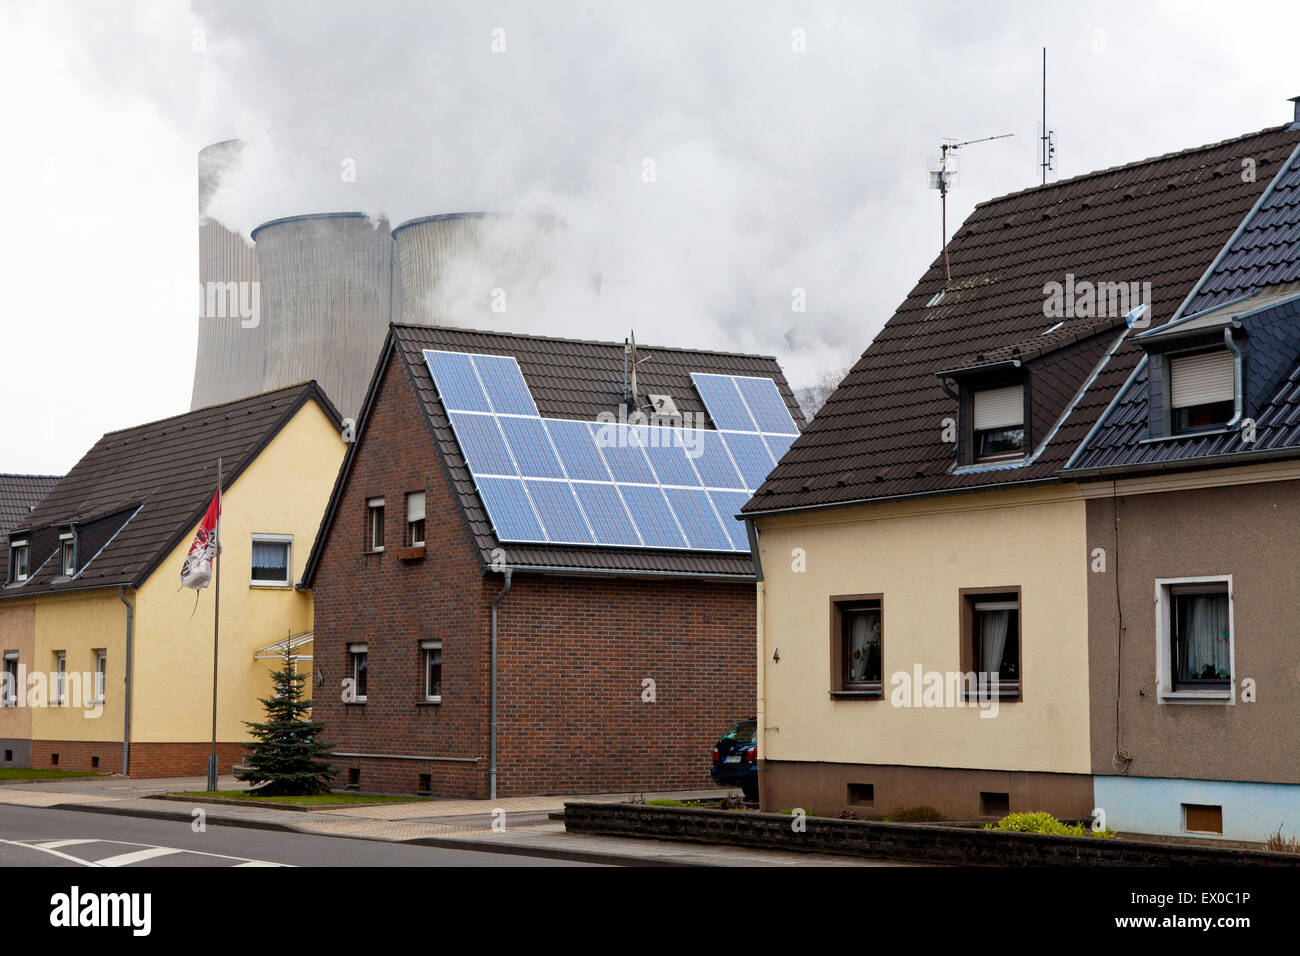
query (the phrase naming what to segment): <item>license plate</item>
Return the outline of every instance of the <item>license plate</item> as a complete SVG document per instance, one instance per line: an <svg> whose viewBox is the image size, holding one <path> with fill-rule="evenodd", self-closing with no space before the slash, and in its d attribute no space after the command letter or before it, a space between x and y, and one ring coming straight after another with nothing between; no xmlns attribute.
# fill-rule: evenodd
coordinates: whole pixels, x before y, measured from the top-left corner
<svg viewBox="0 0 1300 956"><path fill-rule="evenodd" d="M740 755L731 755L725 757L724 760L725 763L737 763L741 762L742 758Z"/></svg>

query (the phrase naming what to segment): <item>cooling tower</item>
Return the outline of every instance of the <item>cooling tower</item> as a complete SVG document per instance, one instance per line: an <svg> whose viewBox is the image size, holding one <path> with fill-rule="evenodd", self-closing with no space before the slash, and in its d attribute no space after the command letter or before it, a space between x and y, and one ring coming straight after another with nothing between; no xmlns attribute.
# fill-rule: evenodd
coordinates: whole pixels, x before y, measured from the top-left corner
<svg viewBox="0 0 1300 956"><path fill-rule="evenodd" d="M191 410L261 392L266 328L240 315L241 295L247 312L258 282L258 265L252 245L244 238L208 216L208 207L224 172L235 165L244 145L236 139L209 145L198 155L200 312L196 363Z"/></svg>
<svg viewBox="0 0 1300 956"><path fill-rule="evenodd" d="M265 331L265 362L260 391L315 378L345 417L357 415L390 321L391 235L386 220L371 221L364 213L332 213L289 217L268 222L253 230L261 285L261 323Z"/></svg>

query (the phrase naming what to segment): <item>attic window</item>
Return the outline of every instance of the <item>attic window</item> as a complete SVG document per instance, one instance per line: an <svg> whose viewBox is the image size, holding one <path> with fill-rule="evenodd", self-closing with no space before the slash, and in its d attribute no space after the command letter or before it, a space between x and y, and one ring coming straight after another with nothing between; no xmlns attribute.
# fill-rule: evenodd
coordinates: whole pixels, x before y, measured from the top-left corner
<svg viewBox="0 0 1300 956"><path fill-rule="evenodd" d="M1211 351L1172 357L1169 368L1170 387L1171 430L1177 434L1221 427L1233 418L1235 399L1235 374L1232 354L1226 349L1216 349Z"/></svg>
<svg viewBox="0 0 1300 956"><path fill-rule="evenodd" d="M76 561L76 544L75 535L71 533L60 534L60 565L62 576L71 577L75 576L77 568Z"/></svg>
<svg viewBox="0 0 1300 956"><path fill-rule="evenodd" d="M974 390L971 397L972 445L973 459L978 462L1017 457L1023 454L1025 433L1024 424L1024 385L1016 384L1002 387Z"/></svg>
<svg viewBox="0 0 1300 956"><path fill-rule="evenodd" d="M29 546L27 540L11 541L10 548L10 558L9 581L14 582L21 582L27 580L29 573Z"/></svg>

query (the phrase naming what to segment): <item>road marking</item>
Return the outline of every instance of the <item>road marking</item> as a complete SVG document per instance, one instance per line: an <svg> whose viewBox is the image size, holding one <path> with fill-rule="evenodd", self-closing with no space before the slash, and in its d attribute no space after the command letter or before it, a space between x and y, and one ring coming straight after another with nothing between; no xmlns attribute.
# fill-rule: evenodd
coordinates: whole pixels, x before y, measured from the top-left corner
<svg viewBox="0 0 1300 956"><path fill-rule="evenodd" d="M167 847L156 846L113 856L96 861L100 867L119 867L129 865L158 857L183 852L187 852L180 849Z"/></svg>
<svg viewBox="0 0 1300 956"><path fill-rule="evenodd" d="M93 838L84 838L80 839L70 839L58 840L36 844L32 845L42 849L55 849L67 846L98 842L100 840Z"/></svg>
<svg viewBox="0 0 1300 956"><path fill-rule="evenodd" d="M69 855L54 849L45 848L39 845L35 845L18 841L4 840L0 840L0 843L38 851L56 857L88 867L97 867L99 864Z"/></svg>

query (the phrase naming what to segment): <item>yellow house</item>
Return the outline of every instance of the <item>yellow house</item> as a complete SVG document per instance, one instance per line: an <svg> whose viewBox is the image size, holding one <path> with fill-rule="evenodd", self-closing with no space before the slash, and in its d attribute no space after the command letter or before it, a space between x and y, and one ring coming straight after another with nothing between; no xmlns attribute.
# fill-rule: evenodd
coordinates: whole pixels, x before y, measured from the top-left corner
<svg viewBox="0 0 1300 956"><path fill-rule="evenodd" d="M314 381L105 435L8 538L5 587L0 588L0 651L5 656L0 717L0 765L120 772L139 777L204 773L211 748L216 589L180 589L180 572L199 523L216 489L220 459L223 491L217 726L219 767L240 763L249 721L263 718L259 699L271 691L270 674L287 639L302 668L311 668L312 595L297 587L345 450L338 414Z"/></svg>

